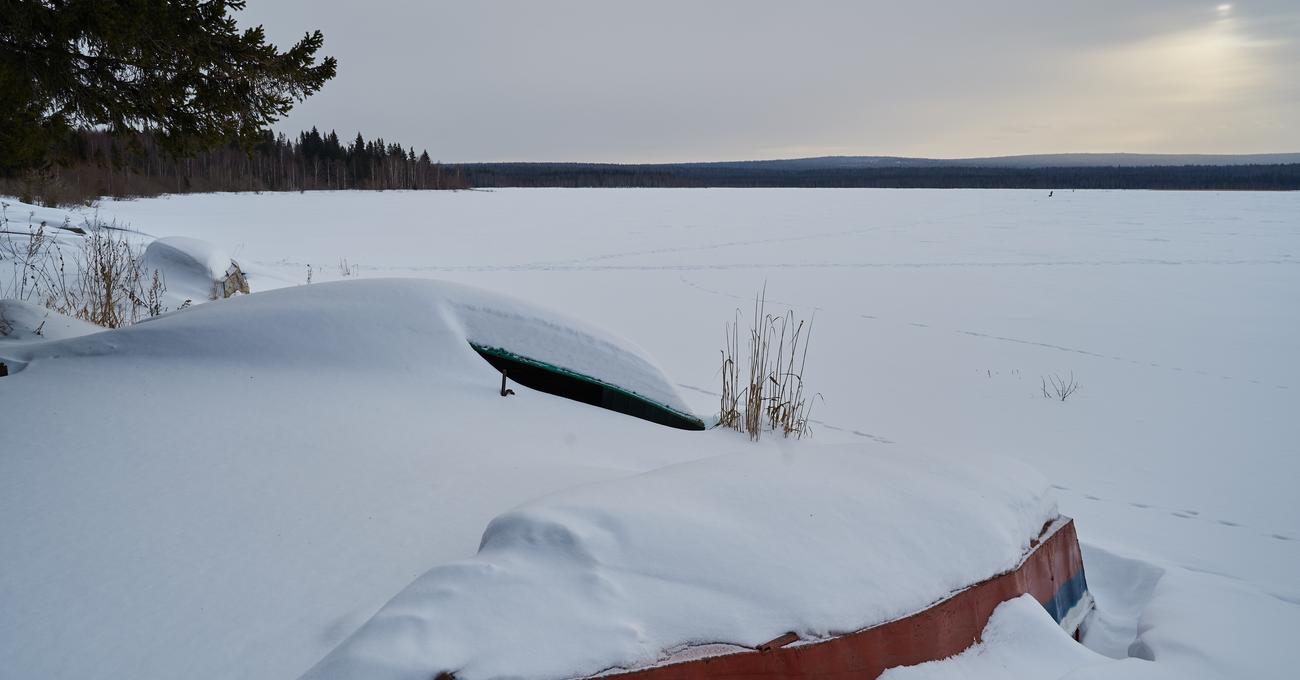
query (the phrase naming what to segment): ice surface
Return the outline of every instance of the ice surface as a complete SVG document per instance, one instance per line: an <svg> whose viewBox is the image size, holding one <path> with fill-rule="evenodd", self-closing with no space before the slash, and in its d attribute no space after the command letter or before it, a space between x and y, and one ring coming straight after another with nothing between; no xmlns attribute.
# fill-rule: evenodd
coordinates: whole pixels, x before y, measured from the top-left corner
<svg viewBox="0 0 1300 680"><path fill-rule="evenodd" d="M409 586L310 674L310 678L426 679L448 670L465 679L579 677L611 668L651 664L683 646L717 643L753 647L793 630L806 640L850 632L917 612L954 592L1015 567L1056 510L1044 480L1019 463L999 459L941 460L885 447L855 444L746 452L706 459L550 495L495 518L485 531L477 557L434 568Z"/></svg>

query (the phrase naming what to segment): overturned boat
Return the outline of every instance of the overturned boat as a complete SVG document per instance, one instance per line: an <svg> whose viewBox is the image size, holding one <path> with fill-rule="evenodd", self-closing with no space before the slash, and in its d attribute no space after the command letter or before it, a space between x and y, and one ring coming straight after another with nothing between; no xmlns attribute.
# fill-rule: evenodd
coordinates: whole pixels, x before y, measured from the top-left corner
<svg viewBox="0 0 1300 680"><path fill-rule="evenodd" d="M913 665L953 657L980 641L981 633L997 606L1024 594L1031 594L1070 636L1079 639L1082 624L1094 606L1087 585L1073 520L1062 515L1047 525L1017 568L976 584L911 615L830 639L805 641L791 632L755 647L702 658L691 658L688 651L681 658L636 671L600 675L625 680L698 680L706 678L876 678L890 668Z"/></svg>
<svg viewBox="0 0 1300 680"><path fill-rule="evenodd" d="M708 458L553 494L499 516L488 525L476 557L436 567L416 580L304 677L315 678L415 679L562 678L605 677L686 680L709 678L875 678L888 668L950 657L975 644L995 607L1028 592L1073 636L1091 607L1073 521L1057 513L1046 481L1019 463L990 457L979 461L926 456L892 447L801 445Z"/></svg>

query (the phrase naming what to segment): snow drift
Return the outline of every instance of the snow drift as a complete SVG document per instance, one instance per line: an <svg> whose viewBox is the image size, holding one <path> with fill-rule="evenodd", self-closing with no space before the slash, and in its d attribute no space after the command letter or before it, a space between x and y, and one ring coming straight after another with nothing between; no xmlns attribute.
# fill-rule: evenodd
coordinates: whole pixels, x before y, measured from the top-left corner
<svg viewBox="0 0 1300 680"><path fill-rule="evenodd" d="M141 269L148 275L157 270L162 277L166 287L165 298L169 307L175 309L188 302L194 304L217 298L226 297L220 288L233 271L237 271L238 267L227 252L203 240L186 237L165 237L154 240L147 245L141 263Z"/></svg>
<svg viewBox="0 0 1300 680"><path fill-rule="evenodd" d="M453 302L555 324L563 317L509 298L433 281L368 280L287 288L197 306L127 327L57 340L0 342L0 359L21 370L0 379L0 546L0 657L13 677L294 678L312 666L397 592L433 565L471 556L489 519L526 499L570 486L624 476L744 446L743 442L667 428L523 388L507 400L498 396L499 375L467 342L465 319ZM614 336L586 325L569 339L635 355ZM665 377L631 371L627 376L664 391L673 389Z"/></svg>
<svg viewBox="0 0 1300 680"><path fill-rule="evenodd" d="M0 301L0 343L37 342L65 339L99 332L105 329L96 325L57 313L42 306L19 300L5 299Z"/></svg>
<svg viewBox="0 0 1300 680"><path fill-rule="evenodd" d="M690 411L659 367L634 344L596 326L498 294L445 282L372 279L272 291L245 299L224 301L123 328L109 335L70 342L34 345L15 354L26 361L58 356L115 354L204 358L219 357L276 366L311 364L342 369L372 367L379 364L441 371L447 379L471 366L476 376L492 369L470 349L470 343L500 347L596 378L684 411ZM195 262L164 238L149 247L155 264L168 259ZM220 255L212 255L205 267L229 261ZM203 249L191 244L190 256ZM22 312L27 320L34 312Z"/></svg>
<svg viewBox="0 0 1300 680"><path fill-rule="evenodd" d="M981 635L981 642L957 656L913 666L892 669L881 676L879 680L992 680L996 678L1025 678L1044 679L1075 677L1072 673L1091 666L1104 666L1107 674L1096 677L1125 677L1125 670L1153 670L1129 668L1142 662L1135 660L1126 661L1123 669L1118 669L1115 662L1076 643L1048 616L1042 606L1028 594L999 605Z"/></svg>
<svg viewBox="0 0 1300 680"><path fill-rule="evenodd" d="M850 632L916 612L954 592L1015 567L1056 509L1043 479L1020 464L1002 460L940 461L903 452L862 446L808 447L721 456L554 494L495 518L485 531L477 557L434 568L401 593L307 677L311 678L426 679L448 670L461 679L578 677L611 669L648 665L693 645L724 644L753 647L791 630L810 640Z"/></svg>

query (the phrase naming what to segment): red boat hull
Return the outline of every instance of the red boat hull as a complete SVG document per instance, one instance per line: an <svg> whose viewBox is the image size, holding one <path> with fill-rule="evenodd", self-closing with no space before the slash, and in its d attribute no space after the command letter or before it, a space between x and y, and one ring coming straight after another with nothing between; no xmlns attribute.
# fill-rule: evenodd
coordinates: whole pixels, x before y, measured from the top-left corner
<svg viewBox="0 0 1300 680"><path fill-rule="evenodd" d="M1091 606L1073 520L1064 518L1048 526L1018 568L969 587L915 614L903 618L824 641L780 647L789 638L780 638L765 649L727 654L602 676L630 680L699 680L723 678L733 680L785 678L815 680L871 680L890 668L946 658L960 653L977 642L996 606L1028 592L1074 635L1082 615Z"/></svg>

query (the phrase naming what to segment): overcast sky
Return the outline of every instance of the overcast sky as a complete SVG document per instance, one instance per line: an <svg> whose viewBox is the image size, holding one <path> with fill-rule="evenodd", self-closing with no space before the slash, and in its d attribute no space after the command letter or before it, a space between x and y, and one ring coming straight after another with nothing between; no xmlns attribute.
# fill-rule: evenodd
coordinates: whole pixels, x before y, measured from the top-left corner
<svg viewBox="0 0 1300 680"><path fill-rule="evenodd" d="M264 24L271 39L284 48L311 28L325 32L325 53L339 58L338 76L279 125L288 132L316 125L352 137L357 131L425 149L442 161L567 160L630 162L725 160L832 155L890 155L956 157L1062 152L1239 153L1300 151L1300 0L1262 0L1224 4L1183 0L1042 2L1034 0L868 2L615 0L587 1L251 0L238 18L242 25Z"/></svg>

